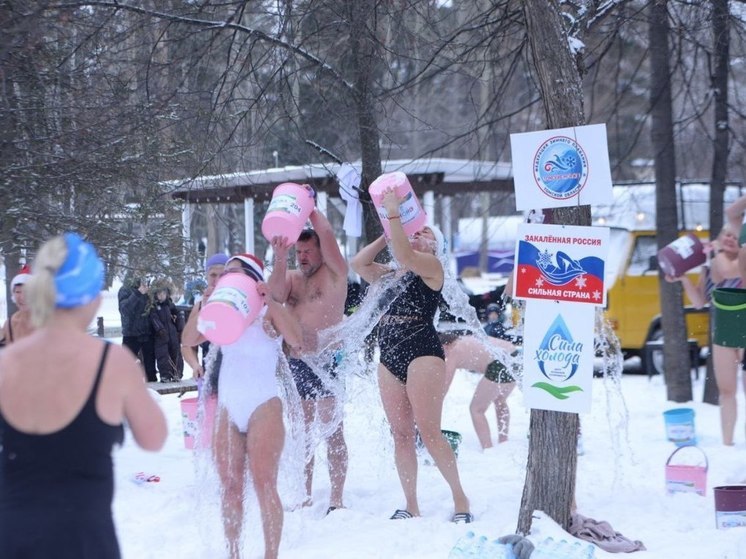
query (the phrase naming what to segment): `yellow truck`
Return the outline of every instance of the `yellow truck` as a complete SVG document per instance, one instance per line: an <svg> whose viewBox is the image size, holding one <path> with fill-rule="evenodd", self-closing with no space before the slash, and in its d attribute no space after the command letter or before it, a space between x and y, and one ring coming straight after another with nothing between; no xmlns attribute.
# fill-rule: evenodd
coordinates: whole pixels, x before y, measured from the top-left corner
<svg viewBox="0 0 746 559"><path fill-rule="evenodd" d="M659 274L657 264L657 247L656 232L652 230L631 231L626 229L611 227L609 258L607 262L607 299L606 316L619 339L625 357L640 356L643 361L642 366L645 371L651 365L660 372L661 368L659 359L653 357L653 363L645 362L649 357L645 349L647 342L661 340ZM708 309L695 309L685 295L682 304L685 308L688 339L697 341L697 349L707 346L709 333ZM700 267L688 272L695 283L698 279ZM706 231L693 231L703 239L707 236Z"/></svg>

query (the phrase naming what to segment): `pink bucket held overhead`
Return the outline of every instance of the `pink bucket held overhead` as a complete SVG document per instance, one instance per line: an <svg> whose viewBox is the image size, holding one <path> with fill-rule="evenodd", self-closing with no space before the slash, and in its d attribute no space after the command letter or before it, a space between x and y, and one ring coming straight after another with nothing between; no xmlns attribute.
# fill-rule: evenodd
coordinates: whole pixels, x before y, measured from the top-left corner
<svg viewBox="0 0 746 559"><path fill-rule="evenodd" d="M274 189L272 198L262 223L262 234L269 242L274 236L286 237L291 244L296 242L315 206L315 191L308 185L302 185L288 182L280 184Z"/></svg>
<svg viewBox="0 0 746 559"><path fill-rule="evenodd" d="M399 216L405 233L409 236L422 229L426 224L427 216L405 174L401 172L393 172L380 175L369 187L369 193L375 206L386 237L390 237L389 217L382 203L383 194L389 188L393 188L397 196L401 201L399 208Z"/></svg>
<svg viewBox="0 0 746 559"><path fill-rule="evenodd" d="M199 315L197 328L209 341L218 345L228 345L236 342L243 332L257 317L263 305L261 297L257 291L257 281L263 281L263 266L257 258L249 254L232 256L225 265L230 266L231 261L237 261L241 263L241 269L226 273L221 277L207 302L202 308Z"/></svg>

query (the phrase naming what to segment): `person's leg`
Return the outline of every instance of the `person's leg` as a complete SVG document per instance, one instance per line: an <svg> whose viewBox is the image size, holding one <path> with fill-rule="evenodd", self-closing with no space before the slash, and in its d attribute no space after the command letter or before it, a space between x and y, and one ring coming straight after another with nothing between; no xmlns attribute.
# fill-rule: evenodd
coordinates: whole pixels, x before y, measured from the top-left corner
<svg viewBox="0 0 746 559"><path fill-rule="evenodd" d="M715 378L719 391L719 402L721 421L722 440L724 444L729 446L734 444L734 432L737 415L737 404L736 397L738 372L740 365L739 350L713 344L713 362Z"/></svg>
<svg viewBox="0 0 746 559"><path fill-rule="evenodd" d="M497 383L498 389L496 398L493 400L495 408L498 434L498 444L508 441L510 418L510 410L507 401L508 397L515 387L515 382Z"/></svg>
<svg viewBox="0 0 746 559"><path fill-rule="evenodd" d="M227 410L219 407L213 442L213 453L221 486L221 498L223 525L230 559L236 559L240 557L240 538L244 516L243 505L245 472L246 466L246 437L241 434L229 418Z"/></svg>
<svg viewBox="0 0 746 559"><path fill-rule="evenodd" d="M312 429L316 414L316 401L311 399L302 399L302 406L304 418L306 439L306 462L304 466L304 472L306 491L306 497L301 506L309 506L313 503L312 496L312 488L315 459L316 441L312 441Z"/></svg>
<svg viewBox="0 0 746 559"><path fill-rule="evenodd" d="M142 357L142 364L145 370L148 381L157 381L155 352L153 336L144 336L139 339L139 347Z"/></svg>
<svg viewBox="0 0 746 559"><path fill-rule="evenodd" d="M445 379L446 393L453 379L456 369L467 369L472 371L481 372L485 371L487 365L495 359L487 345L475 335L467 335L458 338L453 342L444 346L444 351L446 355L446 375ZM496 344L493 345L500 347Z"/></svg>
<svg viewBox="0 0 746 559"><path fill-rule="evenodd" d="M478 383L469 407L473 425L479 441L483 449L491 448L493 446L491 436L490 428L485 414L490 405L497 399L498 394L499 384L482 377ZM498 424L498 433L499 431L499 422Z"/></svg>
<svg viewBox="0 0 746 559"><path fill-rule="evenodd" d="M450 445L442 435L441 426L442 408L445 395L445 365L442 359L432 356L424 356L416 359L409 364L406 392L415 422L425 445L441 473L451 488L456 513L466 513L470 511L469 502L461 485L454 452Z"/></svg>
<svg viewBox="0 0 746 559"><path fill-rule="evenodd" d="M334 432L326 439L327 449L327 457L331 489L329 507L343 508L343 494L348 466L348 449L344 438L342 418L336 418L336 397L325 397L317 401L318 418L322 423L327 424L338 422Z"/></svg>
<svg viewBox="0 0 746 559"><path fill-rule="evenodd" d="M282 505L277 487L277 481L280 458L284 444L285 432L283 421L281 400L275 397L261 405L255 410L250 419L247 436L247 444L249 460L249 466L261 513L265 545L265 559L277 559L279 550L284 516Z"/></svg>
<svg viewBox="0 0 746 559"><path fill-rule="evenodd" d="M385 414L390 425L394 443L395 463L405 498L405 510L415 516L420 514L417 498L417 473L418 467L415 443L415 424L405 385L400 381L384 366L379 364L378 372L379 388Z"/></svg>
<svg viewBox="0 0 746 559"><path fill-rule="evenodd" d="M135 357L138 358L138 354L140 349L140 344L136 336L123 336L122 341L122 346L130 350Z"/></svg>

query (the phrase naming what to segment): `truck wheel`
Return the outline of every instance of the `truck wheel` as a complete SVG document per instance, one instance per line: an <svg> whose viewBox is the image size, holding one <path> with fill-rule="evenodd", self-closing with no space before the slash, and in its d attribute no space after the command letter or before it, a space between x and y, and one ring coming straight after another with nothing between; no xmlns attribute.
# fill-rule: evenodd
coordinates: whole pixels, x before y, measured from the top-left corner
<svg viewBox="0 0 746 559"><path fill-rule="evenodd" d="M662 347L651 351L649 351L645 347L641 354L641 359L642 371L646 374L663 374L664 370L663 361L664 360ZM661 342L663 341L663 334L661 330L656 330L651 336L648 341Z"/></svg>

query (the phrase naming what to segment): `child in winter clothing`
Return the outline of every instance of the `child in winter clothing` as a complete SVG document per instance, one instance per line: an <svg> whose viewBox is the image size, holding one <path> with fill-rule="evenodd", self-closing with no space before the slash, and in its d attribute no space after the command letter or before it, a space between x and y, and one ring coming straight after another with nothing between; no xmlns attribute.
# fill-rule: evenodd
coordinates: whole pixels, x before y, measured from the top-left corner
<svg viewBox="0 0 746 559"><path fill-rule="evenodd" d="M151 291L151 306L149 315L153 327L154 335L155 356L161 382L170 382L181 379L180 354L180 339L184 324L183 316L178 310L172 300L169 287L163 283L153 284Z"/></svg>

